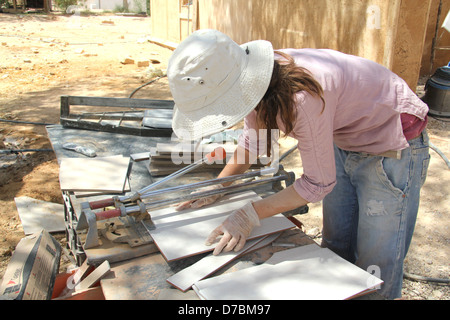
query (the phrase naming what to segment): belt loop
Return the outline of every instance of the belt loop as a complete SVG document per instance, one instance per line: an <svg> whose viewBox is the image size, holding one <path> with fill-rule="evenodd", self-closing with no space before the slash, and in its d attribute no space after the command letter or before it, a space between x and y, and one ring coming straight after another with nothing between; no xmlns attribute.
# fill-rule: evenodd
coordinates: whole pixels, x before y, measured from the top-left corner
<svg viewBox="0 0 450 320"><path fill-rule="evenodd" d="M422 131L421 136L422 134L422 140L424 144L424 145L429 146L429 138L426 128Z"/></svg>

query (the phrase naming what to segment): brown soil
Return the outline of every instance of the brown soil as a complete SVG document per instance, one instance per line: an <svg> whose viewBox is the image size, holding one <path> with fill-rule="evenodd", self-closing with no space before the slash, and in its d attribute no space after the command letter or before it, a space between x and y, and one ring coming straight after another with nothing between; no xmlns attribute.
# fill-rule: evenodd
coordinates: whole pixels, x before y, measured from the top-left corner
<svg viewBox="0 0 450 320"><path fill-rule="evenodd" d="M50 123L58 123L60 109L59 100L61 95L76 95L112 97L128 97L135 89L153 78L149 67L137 67L138 60L158 60L151 67L165 70L172 50L148 42L145 38L151 34L151 19L141 17L99 16L78 17L57 15L24 15L0 14L0 119ZM59 186L57 161L53 152L40 151L15 154L0 154L0 278L2 278L15 247L24 234L14 201L14 197L25 196L63 204ZM449 221L448 217L450 205L450 172L445 163L435 152L431 150L432 158L427 181L423 189L421 206L415 234L405 267L408 272L428 277L449 278ZM0 149L51 149L44 125L38 125L0 122ZM450 296L448 286L427 282L405 280L403 293L405 299L430 299L447 300ZM430 119L429 131L432 143L448 156L450 155L450 135L447 122ZM144 87L135 94L134 98L171 99L167 79L163 78L149 86ZM319 241L321 222L320 204L310 205L310 213L299 217L309 235ZM295 171L298 176L301 172L299 154L293 153L283 162L286 169ZM129 56L135 60L135 64L121 64L122 59ZM64 234L55 234L56 238L64 245ZM287 148L294 142L287 139L281 143Z"/></svg>

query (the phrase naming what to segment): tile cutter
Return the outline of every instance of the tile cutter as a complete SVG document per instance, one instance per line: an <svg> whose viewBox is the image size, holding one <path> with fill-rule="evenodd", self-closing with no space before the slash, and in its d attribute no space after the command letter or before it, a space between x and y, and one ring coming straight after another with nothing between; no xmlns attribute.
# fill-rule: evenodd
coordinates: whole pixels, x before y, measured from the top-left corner
<svg viewBox="0 0 450 320"><path fill-rule="evenodd" d="M143 225L144 229L151 230L155 228L151 219L150 210L189 200L193 200L217 194L222 194L244 190L252 189L263 184L270 183L277 188L281 189L281 181L285 181L286 185L292 184L295 179L294 173L284 171L283 167L277 163L275 165L257 170L227 177L214 179L162 189L152 190L169 181L187 173L197 168L205 163L211 163L217 160L223 160L226 156L226 151L222 148L218 148L203 158L180 170L130 195L120 197L118 196L112 198L90 202L85 202L81 204L81 213L76 228L77 231L88 229L84 246L85 250L99 245L97 221L105 220L113 218L123 218L134 217L136 222ZM245 181L217 189L210 190L192 193L167 199L155 200L156 197L164 195L171 195L177 192L193 190L207 186L236 181L243 180ZM112 206L116 208L108 210L93 211L99 209L104 209ZM146 203L143 201L151 199Z"/></svg>

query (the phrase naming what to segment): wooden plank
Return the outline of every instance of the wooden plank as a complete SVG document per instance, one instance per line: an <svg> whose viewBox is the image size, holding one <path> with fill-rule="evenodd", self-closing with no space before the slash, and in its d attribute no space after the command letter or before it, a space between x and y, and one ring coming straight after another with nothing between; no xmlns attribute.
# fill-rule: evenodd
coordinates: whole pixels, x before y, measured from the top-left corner
<svg viewBox="0 0 450 320"><path fill-rule="evenodd" d="M157 210L151 212L152 218L156 228L150 232L157 246L167 261L172 261L198 254L214 250L214 245L209 246L205 245L205 240L213 229L220 225L227 216L233 211L240 208L250 201L255 201L261 199L255 192L251 191L241 193L228 195L224 196L221 200L211 205L197 209L188 209L181 211L176 211L175 207L169 207ZM295 227L293 223L281 214L280 214L261 220L261 226L254 228L248 239L253 239Z"/></svg>
<svg viewBox="0 0 450 320"><path fill-rule="evenodd" d="M100 265L93 271L83 280L77 285L76 285L75 289L76 291L83 290L90 288L91 288L107 274L110 270L110 265L108 261L105 261Z"/></svg>
<svg viewBox="0 0 450 320"><path fill-rule="evenodd" d="M431 0L410 0L401 2L399 10L397 33L393 43L392 49L393 53L391 70L402 77L408 84L411 89L415 92L418 82L425 41L427 25L431 6Z"/></svg>

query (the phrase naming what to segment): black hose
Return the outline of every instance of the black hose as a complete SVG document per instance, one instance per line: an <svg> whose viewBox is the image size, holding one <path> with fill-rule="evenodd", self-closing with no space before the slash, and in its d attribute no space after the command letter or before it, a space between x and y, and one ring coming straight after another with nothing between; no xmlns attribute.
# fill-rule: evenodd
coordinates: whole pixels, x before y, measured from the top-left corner
<svg viewBox="0 0 450 320"><path fill-rule="evenodd" d="M4 150L0 150L0 154L7 153L12 153L16 154L24 152L51 152L54 150L52 149L8 149Z"/></svg>
<svg viewBox="0 0 450 320"><path fill-rule="evenodd" d="M432 282L449 284L450 283L450 279L434 278L430 277L426 277L408 273L406 272L405 271L403 277L407 279L418 281Z"/></svg>
<svg viewBox="0 0 450 320"><path fill-rule="evenodd" d="M52 125L54 124L48 123L35 122L23 121L14 120L2 119L0 117L0 122L5 122L16 123L25 124L42 125Z"/></svg>
<svg viewBox="0 0 450 320"><path fill-rule="evenodd" d="M146 86L153 83L154 82L162 78L167 76L168 75L163 75L161 76L160 76L142 85L134 90L129 96L129 98L133 98L132 97L137 91Z"/></svg>

